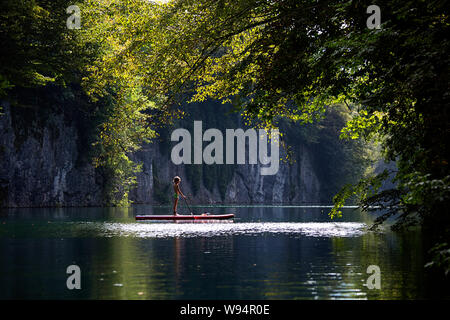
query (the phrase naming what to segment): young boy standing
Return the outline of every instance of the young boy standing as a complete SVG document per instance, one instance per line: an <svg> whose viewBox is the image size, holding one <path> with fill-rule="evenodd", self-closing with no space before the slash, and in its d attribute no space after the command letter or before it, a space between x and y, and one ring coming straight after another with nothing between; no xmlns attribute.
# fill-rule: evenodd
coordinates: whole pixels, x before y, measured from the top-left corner
<svg viewBox="0 0 450 320"><path fill-rule="evenodd" d="M186 198L186 197L181 191L179 185L181 181L181 179L179 176L175 176L173 179L174 198L173 214L176 215L177 215L177 208L179 197L180 194L185 200Z"/></svg>

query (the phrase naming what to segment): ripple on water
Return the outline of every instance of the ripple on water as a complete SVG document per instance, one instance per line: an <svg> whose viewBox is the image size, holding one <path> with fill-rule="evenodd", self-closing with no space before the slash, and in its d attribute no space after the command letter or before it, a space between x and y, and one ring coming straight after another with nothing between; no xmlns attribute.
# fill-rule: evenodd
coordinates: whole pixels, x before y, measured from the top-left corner
<svg viewBox="0 0 450 320"><path fill-rule="evenodd" d="M302 236L321 237L353 237L360 236L365 233L366 225L362 223L350 222L341 222L335 223L329 222L311 223L289 222L265 222L231 223L222 222L214 223L111 223L86 223L82 226L95 229L99 234L108 237L120 236L128 237L151 238L184 237L207 237L231 235L256 235L265 233L274 234L289 234Z"/></svg>

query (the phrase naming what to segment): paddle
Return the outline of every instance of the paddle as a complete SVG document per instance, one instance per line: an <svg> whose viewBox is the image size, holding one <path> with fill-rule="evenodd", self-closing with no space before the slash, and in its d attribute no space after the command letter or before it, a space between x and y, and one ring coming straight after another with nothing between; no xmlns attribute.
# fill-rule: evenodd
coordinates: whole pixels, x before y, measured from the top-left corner
<svg viewBox="0 0 450 320"><path fill-rule="evenodd" d="M192 210L188 204L187 200L185 199L187 198L182 198L184 199L186 204L190 211L191 215L193 215L193 214Z"/></svg>

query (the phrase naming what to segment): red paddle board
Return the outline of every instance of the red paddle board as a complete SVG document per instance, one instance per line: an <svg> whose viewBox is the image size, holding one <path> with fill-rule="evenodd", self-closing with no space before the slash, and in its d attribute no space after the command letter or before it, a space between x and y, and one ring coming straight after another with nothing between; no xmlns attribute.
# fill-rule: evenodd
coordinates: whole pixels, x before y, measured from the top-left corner
<svg viewBox="0 0 450 320"><path fill-rule="evenodd" d="M136 220L200 220L217 219L221 219L219 220L234 218L234 214L226 214L218 215L206 214L202 214L200 215L140 215L136 216Z"/></svg>

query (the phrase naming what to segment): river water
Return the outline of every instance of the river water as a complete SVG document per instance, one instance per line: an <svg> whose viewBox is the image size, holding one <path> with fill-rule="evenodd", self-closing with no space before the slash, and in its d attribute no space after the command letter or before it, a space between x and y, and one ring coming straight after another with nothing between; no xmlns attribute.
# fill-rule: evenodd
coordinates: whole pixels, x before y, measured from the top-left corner
<svg viewBox="0 0 450 320"><path fill-rule="evenodd" d="M343 218L330 220L327 214L330 208L322 207L276 206L198 207L192 208L195 212L236 213L235 221L173 222L135 221L134 216L142 214L168 214L170 207L135 206L131 208L61 208L5 209L0 212L0 299L417 299L443 297L427 277L423 266L426 262L419 231L398 235L386 229L376 233L366 230L374 218L353 208L344 209ZM66 282L69 276L65 271L69 265L79 265L81 289L68 290ZM381 289L369 288L367 268L372 265L379 266Z"/></svg>

